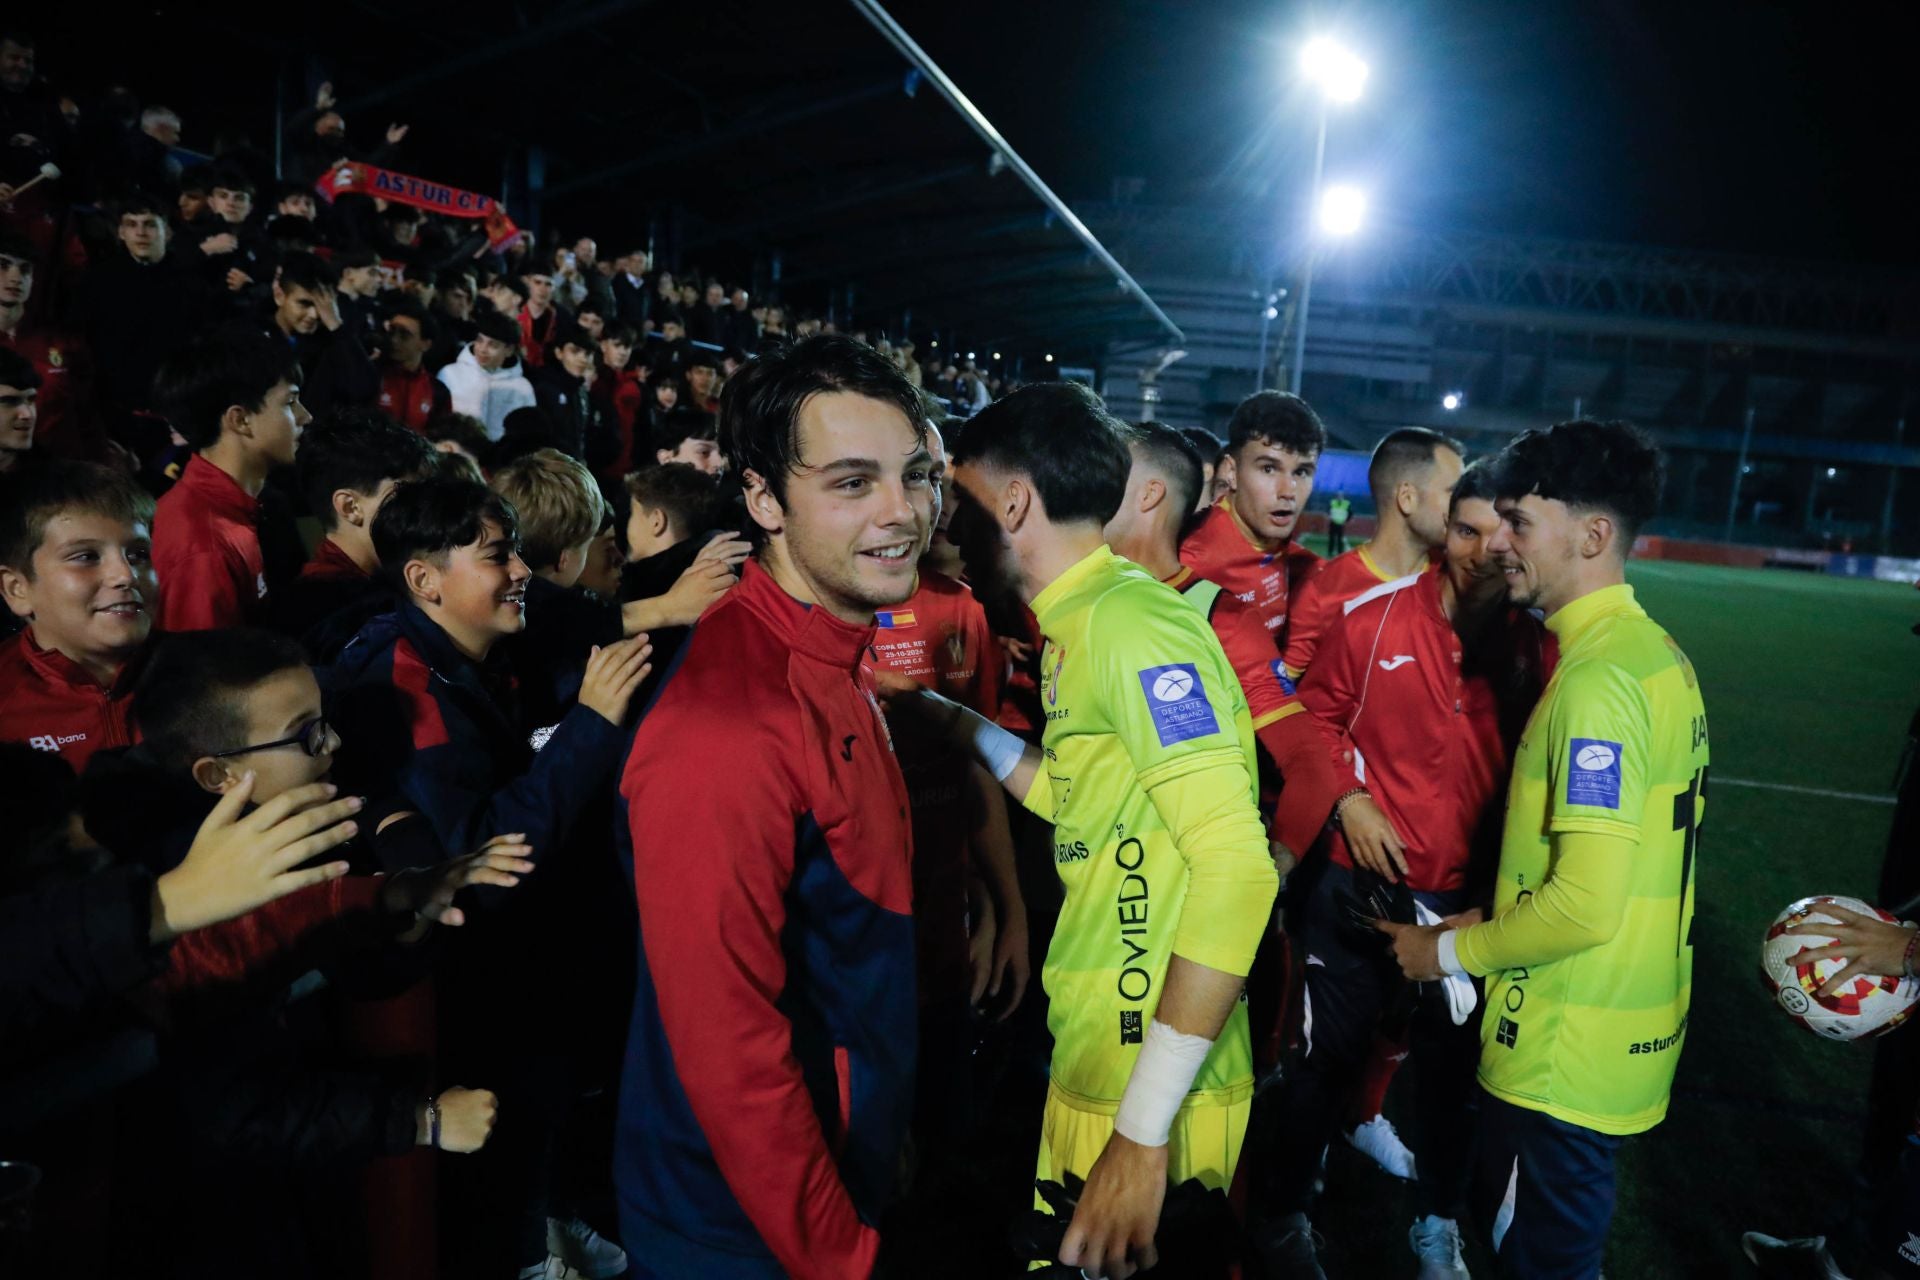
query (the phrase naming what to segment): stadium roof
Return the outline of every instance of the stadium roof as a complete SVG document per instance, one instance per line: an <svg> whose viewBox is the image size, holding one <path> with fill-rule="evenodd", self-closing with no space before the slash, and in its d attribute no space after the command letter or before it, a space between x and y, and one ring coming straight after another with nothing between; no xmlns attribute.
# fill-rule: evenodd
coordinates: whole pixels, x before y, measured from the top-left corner
<svg viewBox="0 0 1920 1280"><path fill-rule="evenodd" d="M289 114L331 79L355 140L372 143L391 119L413 125L402 168L455 185L506 192L515 219L614 237L650 238L674 260L732 278L754 275L799 306L852 312L861 323L1022 353L1092 354L1114 336L1172 336L1060 214L1046 205L921 72L849 3L790 5L750 0L674 5L635 0L564 0L549 4L455 0L402 5L346 0L324 25L302 6L231 5L203 15L191 8L133 19L142 62L105 71L53 61L57 32L43 29L42 68L54 74L121 74L140 94L165 99L186 117L190 138L207 136L206 121L241 116L262 143L275 93ZM204 101L183 100L166 82L205 85ZM524 208L528 190L544 190L540 211ZM517 174L508 157L532 156Z"/></svg>

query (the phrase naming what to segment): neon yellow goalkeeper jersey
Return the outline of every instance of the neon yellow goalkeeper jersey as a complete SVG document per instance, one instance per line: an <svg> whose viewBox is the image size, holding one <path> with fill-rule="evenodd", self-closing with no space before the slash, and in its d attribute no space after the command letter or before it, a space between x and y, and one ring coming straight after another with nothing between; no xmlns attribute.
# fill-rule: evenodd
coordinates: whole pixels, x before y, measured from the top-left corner
<svg viewBox="0 0 1920 1280"><path fill-rule="evenodd" d="M1245 976L1270 913L1278 882L1257 808L1254 736L1245 696L1207 620L1174 591L1102 546L1049 585L1031 604L1045 639L1041 670L1044 764L1024 803L1054 825L1054 857L1066 897L1043 971L1055 1044L1052 1073L1055 1085L1094 1105L1118 1103L1159 1000L1171 955ZM1204 1065L1188 1103L1244 1101L1251 1082L1250 1041L1243 999Z"/></svg>
<svg viewBox="0 0 1920 1280"><path fill-rule="evenodd" d="M1591 833L1632 839L1631 868L1612 868L1611 884L1626 898L1620 926L1608 941L1545 963L1511 964L1526 951L1524 929L1482 925L1457 934L1458 957L1471 972L1488 974L1479 1079L1502 1100L1617 1136L1643 1131L1664 1119L1689 1013L1697 839L1709 763L1706 716L1694 668L1674 640L1638 606L1630 586L1618 585L1581 597L1546 620L1560 643L1560 660L1523 733L1510 783L1494 909L1496 922L1534 893L1555 873L1552 837ZM1560 903L1570 915L1597 908L1591 900ZM1505 923L1536 928L1524 912Z"/></svg>

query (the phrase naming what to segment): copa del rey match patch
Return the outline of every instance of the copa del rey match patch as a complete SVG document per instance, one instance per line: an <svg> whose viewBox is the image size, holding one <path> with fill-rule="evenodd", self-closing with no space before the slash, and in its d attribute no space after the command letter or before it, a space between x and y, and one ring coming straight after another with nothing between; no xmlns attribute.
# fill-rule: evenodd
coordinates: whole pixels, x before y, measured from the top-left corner
<svg viewBox="0 0 1920 1280"><path fill-rule="evenodd" d="M1619 810L1621 787L1621 758L1622 744L1610 741L1576 737L1571 740L1569 770L1567 777L1567 800L1570 804Z"/></svg>
<svg viewBox="0 0 1920 1280"><path fill-rule="evenodd" d="M1138 673L1144 696L1162 747L1219 732L1219 725L1194 664L1178 663L1147 668Z"/></svg>

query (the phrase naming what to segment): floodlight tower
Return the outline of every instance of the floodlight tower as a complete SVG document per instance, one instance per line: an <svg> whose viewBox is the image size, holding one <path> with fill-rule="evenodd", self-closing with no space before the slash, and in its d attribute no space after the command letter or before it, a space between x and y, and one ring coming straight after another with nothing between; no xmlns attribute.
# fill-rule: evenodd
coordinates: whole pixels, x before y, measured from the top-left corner
<svg viewBox="0 0 1920 1280"><path fill-rule="evenodd" d="M1294 322L1294 337L1289 386L1294 395L1301 392L1306 328L1314 262L1320 238L1340 238L1356 233L1365 217L1366 196L1355 188L1340 186L1322 191L1328 115L1332 104L1347 105L1360 99L1369 75L1368 63L1327 37L1317 37L1301 48L1300 71L1318 92L1316 141L1312 188L1313 224Z"/></svg>

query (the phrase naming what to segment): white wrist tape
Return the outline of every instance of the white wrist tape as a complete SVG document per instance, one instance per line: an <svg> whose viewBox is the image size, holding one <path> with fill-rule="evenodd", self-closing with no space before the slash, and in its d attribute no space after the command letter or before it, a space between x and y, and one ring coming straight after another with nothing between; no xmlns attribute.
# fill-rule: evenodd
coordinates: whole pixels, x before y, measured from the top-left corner
<svg viewBox="0 0 1920 1280"><path fill-rule="evenodd" d="M1163 1146L1168 1142L1172 1123L1214 1043L1211 1039L1182 1033L1156 1019L1151 1022L1114 1119L1114 1131L1143 1146Z"/></svg>
<svg viewBox="0 0 1920 1280"><path fill-rule="evenodd" d="M1024 754L1026 744L1022 739L975 712L966 709L966 714L972 717L972 746L977 758L996 780L1004 782L1019 764Z"/></svg>

